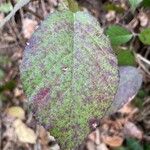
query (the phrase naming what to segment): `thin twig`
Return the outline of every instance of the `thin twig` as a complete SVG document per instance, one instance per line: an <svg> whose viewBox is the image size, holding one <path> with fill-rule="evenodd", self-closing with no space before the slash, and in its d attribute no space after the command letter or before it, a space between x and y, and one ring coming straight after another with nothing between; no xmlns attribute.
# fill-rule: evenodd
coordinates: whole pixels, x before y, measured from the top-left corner
<svg viewBox="0 0 150 150"><path fill-rule="evenodd" d="M139 54L136 54L137 59L138 58L150 66L150 61L145 58Z"/></svg>
<svg viewBox="0 0 150 150"><path fill-rule="evenodd" d="M45 2L42 0L41 1L41 5L44 17L48 15L46 14L48 14L46 9Z"/></svg>
<svg viewBox="0 0 150 150"><path fill-rule="evenodd" d="M2 20L1 24L0 22L0 28L2 28L5 24L7 22L11 19L12 15L13 17L17 11L25 5L31 1L29 0L20 0L14 7L12 11L3 19L5 20Z"/></svg>
<svg viewBox="0 0 150 150"><path fill-rule="evenodd" d="M136 59L140 67L150 76L150 72L149 71L142 62L140 58L135 55L139 55L138 54L134 55L136 56Z"/></svg>

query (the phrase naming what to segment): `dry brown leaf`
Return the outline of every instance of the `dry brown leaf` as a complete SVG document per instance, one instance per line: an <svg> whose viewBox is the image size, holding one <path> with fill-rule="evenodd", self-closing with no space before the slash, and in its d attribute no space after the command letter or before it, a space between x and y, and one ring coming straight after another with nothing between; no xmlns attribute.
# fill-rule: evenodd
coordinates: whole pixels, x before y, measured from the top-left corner
<svg viewBox="0 0 150 150"><path fill-rule="evenodd" d="M23 21L23 33L25 38L30 39L31 35L32 35L36 28L38 23L37 22L37 21L27 18L26 17Z"/></svg>
<svg viewBox="0 0 150 150"><path fill-rule="evenodd" d="M92 141L88 141L86 144L86 149L89 150L95 150L95 145Z"/></svg>
<svg viewBox="0 0 150 150"><path fill-rule="evenodd" d="M40 143L43 145L47 145L48 143L49 142L47 133L45 129L43 128L45 127L39 126L39 133Z"/></svg>
<svg viewBox="0 0 150 150"><path fill-rule="evenodd" d="M21 119L21 120L25 119L25 112L21 107L17 106L13 106L11 107L7 109L6 108L6 113L7 115L12 117Z"/></svg>
<svg viewBox="0 0 150 150"><path fill-rule="evenodd" d="M100 138L100 133L99 129L97 129L88 135L88 139L92 141L93 142L98 145L99 144L101 143Z"/></svg>
<svg viewBox="0 0 150 150"><path fill-rule="evenodd" d="M102 141L106 144L112 147L117 147L121 146L124 140L123 137L122 137L115 135L114 136L102 135Z"/></svg>
<svg viewBox="0 0 150 150"><path fill-rule="evenodd" d="M118 111L121 112L123 114L129 114L131 116L137 112L138 110L139 109L135 107L130 103L125 105Z"/></svg>
<svg viewBox="0 0 150 150"><path fill-rule="evenodd" d="M140 24L142 27L146 27L148 25L149 19L146 13L142 12L140 12L138 16L139 22L140 20Z"/></svg>
<svg viewBox="0 0 150 150"><path fill-rule="evenodd" d="M15 95L15 97L18 97L21 96L23 94L23 90L18 88L15 88L15 90L14 90L14 95ZM20 58L21 54L18 53L15 53L16 55L12 55L16 57L16 55L18 55L17 57L19 56ZM19 56L20 55L20 56Z"/></svg>
<svg viewBox="0 0 150 150"><path fill-rule="evenodd" d="M11 127L7 128L7 129L3 134L3 138L7 138L9 141L15 141L16 143L17 139L17 138L14 133L14 128Z"/></svg>
<svg viewBox="0 0 150 150"><path fill-rule="evenodd" d="M136 138L141 140L143 136L143 134L141 130L133 123L131 122L127 122L124 127L124 133L126 136Z"/></svg>
<svg viewBox="0 0 150 150"><path fill-rule="evenodd" d="M17 136L20 141L26 143L35 144L36 142L37 137L34 131L25 125L21 120L18 119L14 121L13 126L15 128L15 132Z"/></svg>
<svg viewBox="0 0 150 150"><path fill-rule="evenodd" d="M96 147L96 150L109 150L105 144L103 143L99 145Z"/></svg>
<svg viewBox="0 0 150 150"><path fill-rule="evenodd" d="M106 15L107 22L108 21L110 22L116 19L116 12L114 11L109 11Z"/></svg>

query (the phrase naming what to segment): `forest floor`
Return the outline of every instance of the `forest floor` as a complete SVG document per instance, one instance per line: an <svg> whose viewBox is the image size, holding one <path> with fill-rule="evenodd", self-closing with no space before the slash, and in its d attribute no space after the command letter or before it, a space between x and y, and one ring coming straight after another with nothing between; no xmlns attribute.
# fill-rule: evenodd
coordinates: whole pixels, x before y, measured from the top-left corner
<svg viewBox="0 0 150 150"><path fill-rule="evenodd" d="M21 63L23 54L24 47L39 23L50 13L56 10L58 4L57 0L33 0L27 5L19 10L11 20L4 26L3 30L0 30L0 112L1 121L0 119L0 149L5 150L57 150L59 149L59 145L53 136L45 129L40 125L36 123L32 114L28 109L28 102L23 90L20 78L19 67ZM143 75L143 83L141 89L132 103L130 103L120 110L109 116L104 118L100 122L100 126L95 129L91 132L83 143L80 149L97 150L150 150L150 94L149 96L150 88L150 64L148 64L150 59L150 46L142 44L136 37L132 41L120 48L127 49L132 46L134 55L135 57L136 65L141 71ZM141 28L146 28L150 27L150 7L146 8L143 6L138 7L133 14L130 9L129 4L126 0L115 1L117 0L100 0L102 1L94 0L77 0L84 9L88 9L99 21L104 28L114 24L118 24L124 26L134 33L138 33ZM11 0L8 6L2 9L1 5L9 2L6 0L0 0L0 21L4 18L16 3L16 0Z"/></svg>

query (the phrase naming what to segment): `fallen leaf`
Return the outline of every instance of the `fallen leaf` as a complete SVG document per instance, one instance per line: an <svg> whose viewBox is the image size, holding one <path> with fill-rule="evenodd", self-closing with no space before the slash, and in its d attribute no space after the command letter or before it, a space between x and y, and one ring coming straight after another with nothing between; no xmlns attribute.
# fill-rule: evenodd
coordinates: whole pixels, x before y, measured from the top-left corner
<svg viewBox="0 0 150 150"><path fill-rule="evenodd" d="M37 137L34 131L25 125L21 120L18 119L14 121L13 126L15 128L15 132L19 140L20 141L26 143L35 144L36 142Z"/></svg>
<svg viewBox="0 0 150 150"><path fill-rule="evenodd" d="M6 110L6 114L9 116L21 119L21 120L25 119L25 112L21 107L17 106L13 106L11 107Z"/></svg>
<svg viewBox="0 0 150 150"><path fill-rule="evenodd" d="M95 145L92 141L88 141L86 144L86 149L89 150L95 150Z"/></svg>
<svg viewBox="0 0 150 150"><path fill-rule="evenodd" d="M123 129L124 134L128 137L136 138L141 140L143 136L143 134L141 130L133 123L131 122L127 122L124 127L124 131Z"/></svg>
<svg viewBox="0 0 150 150"><path fill-rule="evenodd" d="M18 88L15 88L14 93L15 97L19 97L20 96L23 94L23 90Z"/></svg>
<svg viewBox="0 0 150 150"><path fill-rule="evenodd" d="M125 105L118 111L124 114L129 114L131 116L137 112L138 110L138 108L137 108L132 105L130 104L132 103L129 103Z"/></svg>
<svg viewBox="0 0 150 150"><path fill-rule="evenodd" d="M100 138L100 133L98 129L97 129L88 135L88 139L95 143L96 145L97 143L97 145L101 143Z"/></svg>
<svg viewBox="0 0 150 150"><path fill-rule="evenodd" d="M104 135L102 137L102 141L106 144L112 147L117 147L121 146L124 140L123 137L121 137L116 135L112 136Z"/></svg>
<svg viewBox="0 0 150 150"><path fill-rule="evenodd" d="M149 19L146 13L142 12L140 12L138 16L139 22L140 20L140 24L142 27L146 27L148 25Z"/></svg>
<svg viewBox="0 0 150 150"><path fill-rule="evenodd" d="M45 129L43 128L45 127L39 126L39 133L40 143L43 145L47 145L48 143L49 142L47 133Z"/></svg>
<svg viewBox="0 0 150 150"><path fill-rule="evenodd" d="M10 127L9 126L3 134L3 138L7 138L8 140L16 142L17 140L17 138L14 133L14 131L15 133L14 128Z"/></svg>
<svg viewBox="0 0 150 150"><path fill-rule="evenodd" d="M30 39L31 36L35 30L37 25L37 21L27 18L26 17L23 21L23 33L25 38Z"/></svg>
<svg viewBox="0 0 150 150"><path fill-rule="evenodd" d="M114 11L109 11L106 15L106 17L107 21L111 22L111 21L115 20L116 16L116 12Z"/></svg>
<svg viewBox="0 0 150 150"><path fill-rule="evenodd" d="M96 150L109 150L105 144L103 143L99 145L96 147ZM90 149L89 148L89 150L90 150Z"/></svg>
<svg viewBox="0 0 150 150"><path fill-rule="evenodd" d="M134 98L141 86L142 82L142 76L137 68L129 66L125 67L120 67L119 70L120 78L119 87L114 99L113 103L110 109L110 111L115 111L119 109L124 106L124 105L128 103Z"/></svg>

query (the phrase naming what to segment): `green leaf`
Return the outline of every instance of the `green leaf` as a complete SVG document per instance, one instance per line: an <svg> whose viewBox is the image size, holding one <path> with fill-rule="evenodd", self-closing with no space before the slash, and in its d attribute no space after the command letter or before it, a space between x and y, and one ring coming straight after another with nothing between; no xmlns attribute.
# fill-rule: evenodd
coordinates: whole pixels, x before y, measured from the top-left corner
<svg viewBox="0 0 150 150"><path fill-rule="evenodd" d="M77 2L74 0L67 0L68 2L69 7L70 11L75 12L79 11L79 7Z"/></svg>
<svg viewBox="0 0 150 150"><path fill-rule="evenodd" d="M0 57L0 66L5 66L11 62L8 56L4 55L1 54Z"/></svg>
<svg viewBox="0 0 150 150"><path fill-rule="evenodd" d="M142 5L143 6L147 8L148 7L150 7L150 0L143 0Z"/></svg>
<svg viewBox="0 0 150 150"><path fill-rule="evenodd" d="M0 81L3 80L5 74L3 70L0 68Z"/></svg>
<svg viewBox="0 0 150 150"><path fill-rule="evenodd" d="M10 12L13 8L11 4L12 3L4 3L0 4L0 12L6 13Z"/></svg>
<svg viewBox="0 0 150 150"><path fill-rule="evenodd" d="M150 28L146 28L148 29L144 29L139 35L139 38L142 43L146 45L150 45Z"/></svg>
<svg viewBox="0 0 150 150"><path fill-rule="evenodd" d="M132 37L133 36L132 33L131 33L126 29L120 26L116 25L111 25L113 26L109 26L109 27L106 31L106 33L109 37L111 41L112 45L119 45L127 43Z"/></svg>
<svg viewBox="0 0 150 150"><path fill-rule="evenodd" d="M138 97L143 100L145 97L149 95L147 91L145 89L141 89L138 93Z"/></svg>
<svg viewBox="0 0 150 150"><path fill-rule="evenodd" d="M103 6L105 10L109 11L112 10L117 12L118 13L123 13L125 11L122 7L115 5L117 4L111 3L105 3L107 4L103 4L105 5Z"/></svg>
<svg viewBox="0 0 150 150"><path fill-rule="evenodd" d="M20 68L21 70L21 76L26 94L27 94L32 110L38 121L47 127L50 127L50 133L55 137L56 137L61 145L61 149L70 150L79 145L89 132L88 121L94 118L99 118L103 116L110 106L117 90L119 80L118 73L117 60L112 51L108 38L103 34L103 30L96 19L86 12L79 12L73 13L68 10L54 13L48 17L34 34L25 50L22 64Z"/></svg>
<svg viewBox="0 0 150 150"><path fill-rule="evenodd" d="M150 144L148 143L144 143L144 150L150 150Z"/></svg>
<svg viewBox="0 0 150 150"><path fill-rule="evenodd" d="M119 65L122 66L129 66L127 65L131 66L135 66L136 64L135 58L132 52L133 51L128 50L116 49L115 51L117 56L118 62Z"/></svg>
<svg viewBox="0 0 150 150"><path fill-rule="evenodd" d="M140 141L138 141L135 139L129 138L125 141L127 141L127 147L131 150L143 150L143 148L139 142Z"/></svg>
<svg viewBox="0 0 150 150"><path fill-rule="evenodd" d="M10 81L5 84L1 86L0 87L0 93L6 90L10 90L11 91L15 88L16 84L17 83L13 80L11 81Z"/></svg>
<svg viewBox="0 0 150 150"><path fill-rule="evenodd" d="M129 0L129 2L131 6L132 11L134 12L135 10L140 4L143 0Z"/></svg>
<svg viewBox="0 0 150 150"><path fill-rule="evenodd" d="M114 150L130 150L128 148L124 147L120 146L122 147L114 148Z"/></svg>

